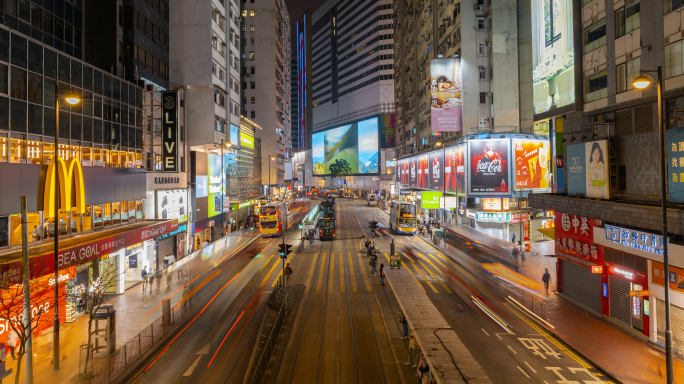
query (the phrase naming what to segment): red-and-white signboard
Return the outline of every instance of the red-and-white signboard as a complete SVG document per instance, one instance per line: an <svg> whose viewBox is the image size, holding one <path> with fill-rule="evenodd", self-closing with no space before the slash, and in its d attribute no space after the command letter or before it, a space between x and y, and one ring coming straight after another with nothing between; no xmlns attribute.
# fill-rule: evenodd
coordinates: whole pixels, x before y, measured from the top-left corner
<svg viewBox="0 0 684 384"><path fill-rule="evenodd" d="M571 260L583 264L588 264L603 265L602 247L593 243L593 228L602 224L601 220L593 219L585 217L556 212L554 220L556 243L555 242L556 253L558 257Z"/></svg>

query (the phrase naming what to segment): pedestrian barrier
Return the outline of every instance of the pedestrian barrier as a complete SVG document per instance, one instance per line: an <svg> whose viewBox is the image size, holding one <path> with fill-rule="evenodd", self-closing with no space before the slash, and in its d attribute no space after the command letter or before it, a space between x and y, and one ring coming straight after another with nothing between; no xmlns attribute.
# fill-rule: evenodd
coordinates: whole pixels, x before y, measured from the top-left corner
<svg viewBox="0 0 684 384"><path fill-rule="evenodd" d="M519 303L532 312L543 319L547 321L547 316L546 303L531 293L517 287L515 288L516 294L515 298L519 298Z"/></svg>
<svg viewBox="0 0 684 384"><path fill-rule="evenodd" d="M274 347L285 317L287 316L288 310L287 300L288 298L288 294L284 289L277 288L273 293L269 302L269 306L279 310L268 338L264 344L261 354L254 368L250 384L260 383L263 378L268 367L268 363L273 352Z"/></svg>
<svg viewBox="0 0 684 384"><path fill-rule="evenodd" d="M187 315L187 303L180 302L171 309L171 316L165 318L164 314L108 357L103 359L87 358L87 353L81 353L81 357L87 360L79 363L85 373L81 374L73 381L77 384L108 384L120 382L138 366L142 360L167 339L165 338L177 329Z"/></svg>

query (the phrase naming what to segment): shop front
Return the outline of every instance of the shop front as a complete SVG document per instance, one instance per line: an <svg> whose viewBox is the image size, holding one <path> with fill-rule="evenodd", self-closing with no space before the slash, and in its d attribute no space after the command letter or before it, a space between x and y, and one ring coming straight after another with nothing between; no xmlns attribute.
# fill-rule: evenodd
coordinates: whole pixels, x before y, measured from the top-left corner
<svg viewBox="0 0 684 384"><path fill-rule="evenodd" d="M650 315L651 319L650 326L650 337L651 341L661 346L665 346L665 332L666 328L665 319L665 302L664 295L665 277L664 266L662 262L650 261L650 280L652 284L649 288L650 293L650 297L644 300L644 311L646 316ZM684 266L680 268L676 266L670 265L668 269L669 275L668 283L670 291L670 312L672 336L674 345L684 345ZM680 356L684 355L684 351L675 347L675 352ZM679 246L679 256L684 247ZM673 252L671 244L669 252Z"/></svg>
<svg viewBox="0 0 684 384"><path fill-rule="evenodd" d="M604 303L603 294L603 247L594 243L594 228L602 225L600 220L563 213L555 212L555 248L558 261L556 273L557 280L557 290L584 305L599 313L603 312ZM549 271L552 275L554 271Z"/></svg>

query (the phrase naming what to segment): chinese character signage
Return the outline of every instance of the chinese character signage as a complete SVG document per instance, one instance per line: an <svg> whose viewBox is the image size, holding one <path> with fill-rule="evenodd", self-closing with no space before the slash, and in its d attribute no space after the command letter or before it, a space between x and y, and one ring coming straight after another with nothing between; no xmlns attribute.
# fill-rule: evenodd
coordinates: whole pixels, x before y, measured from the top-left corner
<svg viewBox="0 0 684 384"><path fill-rule="evenodd" d="M516 190L548 190L550 186L551 176L551 169L549 169L549 160L550 142L542 140L514 139L515 173L515 186Z"/></svg>
<svg viewBox="0 0 684 384"><path fill-rule="evenodd" d="M430 100L431 106L431 124L433 132L458 132L462 131L462 87L461 62L459 58L449 58L447 59L433 59L430 63L431 89L430 87L431 96Z"/></svg>
<svg viewBox="0 0 684 384"><path fill-rule="evenodd" d="M581 259L597 265L602 265L603 261L602 251L600 246L594 244L593 237L593 227L601 225L601 220L594 219L561 213L556 212L554 221L556 240L555 248L557 256L562 258L577 259Z"/></svg>
<svg viewBox="0 0 684 384"><path fill-rule="evenodd" d="M445 161L445 172L446 191L454 193L464 196L466 191L465 182L465 174L466 144L461 144L452 147L446 148L445 153L446 156Z"/></svg>
<svg viewBox="0 0 684 384"><path fill-rule="evenodd" d="M476 221L495 222L507 222L511 221L511 214L508 212L477 212L476 217Z"/></svg>
<svg viewBox="0 0 684 384"><path fill-rule="evenodd" d="M608 164L607 140L596 141L571 145L567 146L567 161L566 168L568 175L568 195L573 196L578 193L589 198L609 199L609 188L607 176Z"/></svg>
<svg viewBox="0 0 684 384"><path fill-rule="evenodd" d="M677 291L684 294L684 269L679 268L669 265L669 285L670 289ZM659 285L664 287L665 278L664 269L664 264L656 261L651 261L651 267L652 283Z"/></svg>
<svg viewBox="0 0 684 384"><path fill-rule="evenodd" d="M667 129L667 138L668 146L666 149L668 152L668 180L669 200L672 202L684 202L684 128Z"/></svg>
<svg viewBox="0 0 684 384"><path fill-rule="evenodd" d="M618 243L624 246L629 247L656 254L663 255L663 237L660 235L648 233L630 229L618 227L606 224L605 229L606 239L615 243Z"/></svg>
<svg viewBox="0 0 684 384"><path fill-rule="evenodd" d="M468 142L469 146L470 166L469 176L470 194L503 195L510 195L510 154L509 149L510 139L500 139L498 140L472 140Z"/></svg>

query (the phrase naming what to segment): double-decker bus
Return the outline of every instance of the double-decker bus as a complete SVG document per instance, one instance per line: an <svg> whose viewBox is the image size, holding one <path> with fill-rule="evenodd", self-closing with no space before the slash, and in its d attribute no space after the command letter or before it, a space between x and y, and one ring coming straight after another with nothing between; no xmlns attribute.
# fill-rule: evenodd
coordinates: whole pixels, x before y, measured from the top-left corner
<svg viewBox="0 0 684 384"><path fill-rule="evenodd" d="M260 229L262 236L277 236L282 235L287 228L287 211L284 202L279 202L261 206L259 216Z"/></svg>
<svg viewBox="0 0 684 384"><path fill-rule="evenodd" d="M335 205L334 200L329 199L320 204L320 209L323 213L320 218L319 225L319 238L322 240L333 240L335 237L335 230L336 222L335 209Z"/></svg>
<svg viewBox="0 0 684 384"><path fill-rule="evenodd" d="M398 233L402 233L413 234L417 228L416 209L416 205L411 203L392 201L390 208L390 229L394 230Z"/></svg>

